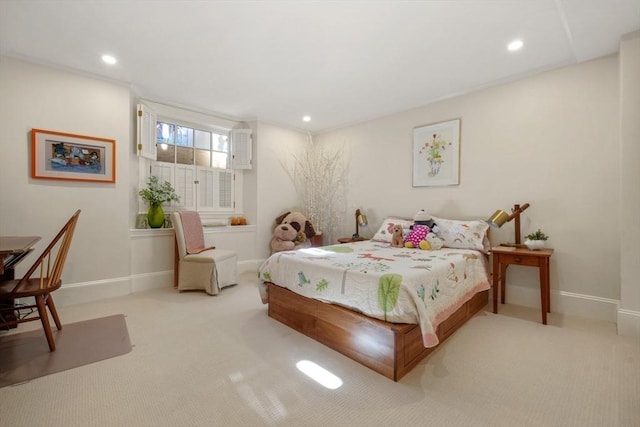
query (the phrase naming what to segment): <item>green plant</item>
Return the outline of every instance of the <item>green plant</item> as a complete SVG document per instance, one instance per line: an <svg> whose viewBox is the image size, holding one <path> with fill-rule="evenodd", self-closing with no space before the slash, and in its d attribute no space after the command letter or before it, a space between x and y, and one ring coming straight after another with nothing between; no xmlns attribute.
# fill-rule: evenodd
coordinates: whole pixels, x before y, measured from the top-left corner
<svg viewBox="0 0 640 427"><path fill-rule="evenodd" d="M158 206L165 202L174 201L179 201L179 197L176 193L170 182L166 181L161 184L158 181L158 177L154 176L150 176L148 179L146 188L140 190L138 194L152 206Z"/></svg>
<svg viewBox="0 0 640 427"><path fill-rule="evenodd" d="M539 229L536 232L528 234L525 239L532 240L541 240L546 241L549 237L543 232Z"/></svg>

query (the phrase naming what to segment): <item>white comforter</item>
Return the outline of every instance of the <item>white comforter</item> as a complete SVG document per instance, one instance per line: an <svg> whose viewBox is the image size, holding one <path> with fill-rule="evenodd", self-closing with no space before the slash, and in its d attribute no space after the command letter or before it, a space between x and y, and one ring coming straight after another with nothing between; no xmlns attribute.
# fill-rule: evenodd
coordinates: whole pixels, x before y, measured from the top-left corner
<svg viewBox="0 0 640 427"><path fill-rule="evenodd" d="M438 345L436 327L476 293L490 288L485 256L481 252L470 250L445 248L433 251L392 247L387 243L364 241L354 243L274 253L261 265L259 275L261 280L271 282L307 297L342 305L372 317L390 322L419 324L425 347Z"/></svg>

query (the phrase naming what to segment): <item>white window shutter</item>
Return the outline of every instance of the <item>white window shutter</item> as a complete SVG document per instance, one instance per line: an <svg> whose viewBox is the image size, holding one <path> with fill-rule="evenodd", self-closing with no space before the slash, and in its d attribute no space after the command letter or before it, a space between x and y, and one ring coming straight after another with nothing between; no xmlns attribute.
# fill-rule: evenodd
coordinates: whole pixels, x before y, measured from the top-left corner
<svg viewBox="0 0 640 427"><path fill-rule="evenodd" d="M156 122L157 120L155 112L150 108L143 104L137 104L137 152L139 156L153 160L157 160L156 143Z"/></svg>
<svg viewBox="0 0 640 427"><path fill-rule="evenodd" d="M175 182L174 187L181 200L176 205L182 208L186 208L191 210L195 209L195 192L194 188L195 176L195 168L192 166L176 164L175 167Z"/></svg>
<svg viewBox="0 0 640 427"><path fill-rule="evenodd" d="M158 182L161 183L168 181L173 185L174 182L173 177L173 171L174 165L169 163L159 162L151 162L151 168L150 175L158 177Z"/></svg>
<svg viewBox="0 0 640 427"><path fill-rule="evenodd" d="M252 169L252 129L233 129L231 133L232 137L233 168L234 169Z"/></svg>
<svg viewBox="0 0 640 427"><path fill-rule="evenodd" d="M150 166L150 175L158 177L158 181L161 185L166 181L170 182L175 189L174 178L174 165L169 163L159 162L152 162ZM163 207L166 208L170 207L170 203L163 203Z"/></svg>
<svg viewBox="0 0 640 427"><path fill-rule="evenodd" d="M218 200L219 208L224 209L233 209L233 187L234 189L233 181L234 179L233 172L228 170L219 170L218 173Z"/></svg>
<svg viewBox="0 0 640 427"><path fill-rule="evenodd" d="M207 168L198 168L198 183L197 187L198 195L198 210L216 209L217 205L215 202L215 189L217 185L217 175L215 169Z"/></svg>

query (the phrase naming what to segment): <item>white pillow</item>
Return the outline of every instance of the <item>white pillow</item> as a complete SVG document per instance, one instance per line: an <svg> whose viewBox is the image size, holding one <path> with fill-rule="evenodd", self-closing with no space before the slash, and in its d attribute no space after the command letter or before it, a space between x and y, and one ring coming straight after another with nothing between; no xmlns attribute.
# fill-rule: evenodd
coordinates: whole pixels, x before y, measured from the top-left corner
<svg viewBox="0 0 640 427"><path fill-rule="evenodd" d="M485 221L479 220L455 220L433 217L432 218L438 228L437 235L444 240L444 247L463 249L470 249L484 251L488 251L490 248L487 232L489 226Z"/></svg>
<svg viewBox="0 0 640 427"><path fill-rule="evenodd" d="M403 227L403 234L406 235L409 231L409 227L413 224L413 220L409 219L400 218L394 217L386 217L383 221L380 227L372 238L371 240L382 242L391 243L392 241L392 229L394 225L398 224Z"/></svg>

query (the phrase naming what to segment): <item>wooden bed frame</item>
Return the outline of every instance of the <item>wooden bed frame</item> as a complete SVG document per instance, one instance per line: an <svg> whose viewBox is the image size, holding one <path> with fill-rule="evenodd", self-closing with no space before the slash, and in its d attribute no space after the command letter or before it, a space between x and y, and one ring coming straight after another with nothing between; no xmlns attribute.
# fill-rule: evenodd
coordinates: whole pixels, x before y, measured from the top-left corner
<svg viewBox="0 0 640 427"><path fill-rule="evenodd" d="M398 324L381 321L339 306L304 297L268 281L268 315L273 318L356 361L395 381L400 379L436 348L424 348L420 327L416 324ZM488 289L475 295L448 318L437 327L437 334L441 343L488 303Z"/></svg>

